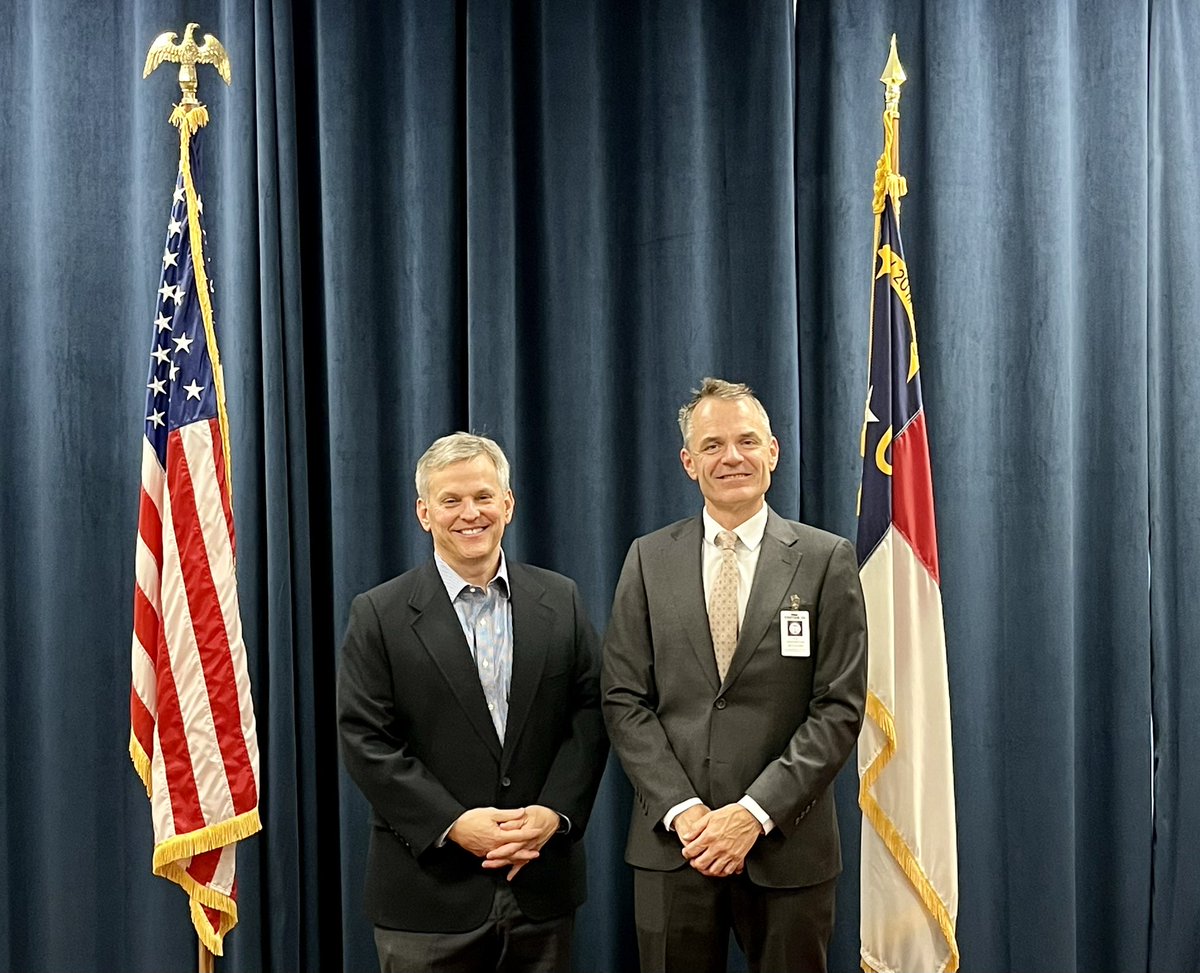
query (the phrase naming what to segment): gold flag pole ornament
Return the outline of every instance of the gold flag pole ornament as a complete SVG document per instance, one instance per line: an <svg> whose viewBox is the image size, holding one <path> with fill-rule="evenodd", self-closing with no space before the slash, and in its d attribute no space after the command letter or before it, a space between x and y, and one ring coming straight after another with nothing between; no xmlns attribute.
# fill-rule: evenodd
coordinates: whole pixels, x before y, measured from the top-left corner
<svg viewBox="0 0 1200 973"><path fill-rule="evenodd" d="M231 71L229 58L222 44L211 34L204 35L204 45L197 45L193 35L199 25L193 22L186 26L183 43L175 44L177 34L173 32L164 32L155 39L148 52L142 78L147 78L164 60L180 64L178 79L183 95L180 105L176 106L176 113L200 109L203 114L203 121L198 122L198 128L207 122L207 112L196 98L198 79L196 68L197 64L212 64L227 85L231 85ZM173 115L172 122L178 124Z"/></svg>
<svg viewBox="0 0 1200 973"><path fill-rule="evenodd" d="M896 37L894 33L891 38L889 57L880 80L885 86L885 107L883 115L884 149L877 163L875 176L873 210L876 214L883 213L885 195L891 195L895 204L897 223L900 215L900 200L907 192L906 180L899 173L900 117L899 108L900 88L907 79L897 54Z"/></svg>

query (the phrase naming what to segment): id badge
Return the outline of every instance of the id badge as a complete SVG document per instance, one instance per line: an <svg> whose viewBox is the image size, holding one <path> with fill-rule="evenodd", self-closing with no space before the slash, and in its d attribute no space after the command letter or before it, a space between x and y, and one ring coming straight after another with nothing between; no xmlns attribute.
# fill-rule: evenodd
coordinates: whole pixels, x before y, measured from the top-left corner
<svg viewBox="0 0 1200 973"><path fill-rule="evenodd" d="M811 653L810 638L810 613L806 610L781 610L780 615L780 627L781 655L785 657L809 657Z"/></svg>

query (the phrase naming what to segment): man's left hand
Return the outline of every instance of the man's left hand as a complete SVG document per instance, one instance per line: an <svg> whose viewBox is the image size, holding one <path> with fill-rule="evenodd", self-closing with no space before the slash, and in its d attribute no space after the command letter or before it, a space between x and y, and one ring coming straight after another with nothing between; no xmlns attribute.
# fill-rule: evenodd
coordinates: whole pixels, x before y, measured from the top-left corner
<svg viewBox="0 0 1200 973"><path fill-rule="evenodd" d="M510 867L506 877L509 882L530 861L538 857L542 846L555 834L560 825L560 817L555 811L540 805L531 805L523 809L525 814L523 823L518 827L515 822L505 822L500 825L501 830L511 830L510 840L489 852L483 862L483 867L489 869Z"/></svg>
<svg viewBox="0 0 1200 973"><path fill-rule="evenodd" d="M739 873L743 870L745 857L764 830L756 818L742 804L729 804L710 812L695 824L697 832L694 838L683 847L683 855L697 871L709 877L719 878Z"/></svg>

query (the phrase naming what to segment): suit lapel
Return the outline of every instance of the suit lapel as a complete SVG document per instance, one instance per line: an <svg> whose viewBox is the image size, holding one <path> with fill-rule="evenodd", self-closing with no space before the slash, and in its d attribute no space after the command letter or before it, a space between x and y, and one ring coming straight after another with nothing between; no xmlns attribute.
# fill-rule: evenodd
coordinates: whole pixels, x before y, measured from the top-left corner
<svg viewBox="0 0 1200 973"><path fill-rule="evenodd" d="M771 625L778 622L777 612L795 576L802 554L798 547L795 531L768 507L768 518L752 587L735 652L721 688L726 688L734 682L765 637Z"/></svg>
<svg viewBox="0 0 1200 973"><path fill-rule="evenodd" d="M508 562L508 570L513 626L513 655L507 720L505 726L505 742L503 747L502 770L506 767L528 716L545 666L548 649L546 638L552 627L553 610L545 601L545 590L522 565Z"/></svg>
<svg viewBox="0 0 1200 973"><path fill-rule="evenodd" d="M424 570L421 583L410 598L410 605L417 613L412 625L414 633L439 669L475 731L498 760L501 753L500 742L490 716L475 664L458 618L434 563L430 562Z"/></svg>
<svg viewBox="0 0 1200 973"><path fill-rule="evenodd" d="M669 602L675 614L677 628L685 633L687 640L706 679L715 693L720 685L704 596L702 560L703 524L701 517L697 516L683 524L673 536L673 541L664 551L664 575L671 595Z"/></svg>

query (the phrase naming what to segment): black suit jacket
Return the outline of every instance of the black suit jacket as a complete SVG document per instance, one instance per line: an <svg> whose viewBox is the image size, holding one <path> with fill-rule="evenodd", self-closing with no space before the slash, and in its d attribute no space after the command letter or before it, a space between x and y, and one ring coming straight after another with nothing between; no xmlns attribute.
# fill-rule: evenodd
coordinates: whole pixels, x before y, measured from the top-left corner
<svg viewBox="0 0 1200 973"><path fill-rule="evenodd" d="M666 871L684 866L678 837L664 829L661 818L675 805L696 795L713 809L751 795L773 820L775 829L755 843L745 863L752 882L768 887L801 887L837 876L842 865L831 783L854 746L863 717L866 670L866 618L854 551L847 540L769 512L762 546L737 646L724 682L718 676L702 589L702 518L683 520L633 542L618 584L604 650L603 705L610 737L636 793L625 858L633 866ZM781 655L780 611L795 606L810 613L811 655L797 658Z"/></svg>
<svg viewBox="0 0 1200 973"><path fill-rule="evenodd" d="M484 871L479 860L450 841L437 848L438 839L465 809L491 806L511 808L540 803L568 817L570 832L553 836L511 884L525 915L537 921L568 913L585 899L583 834L605 763L607 744L599 708L597 642L573 581L547 570L508 563L514 644L508 715L503 747L493 726L468 644L435 564L431 562L358 596L352 604L338 681L338 719L345 766L374 809L364 896L367 914L376 925L414 931L461 933L485 922L496 887L508 870Z"/></svg>

